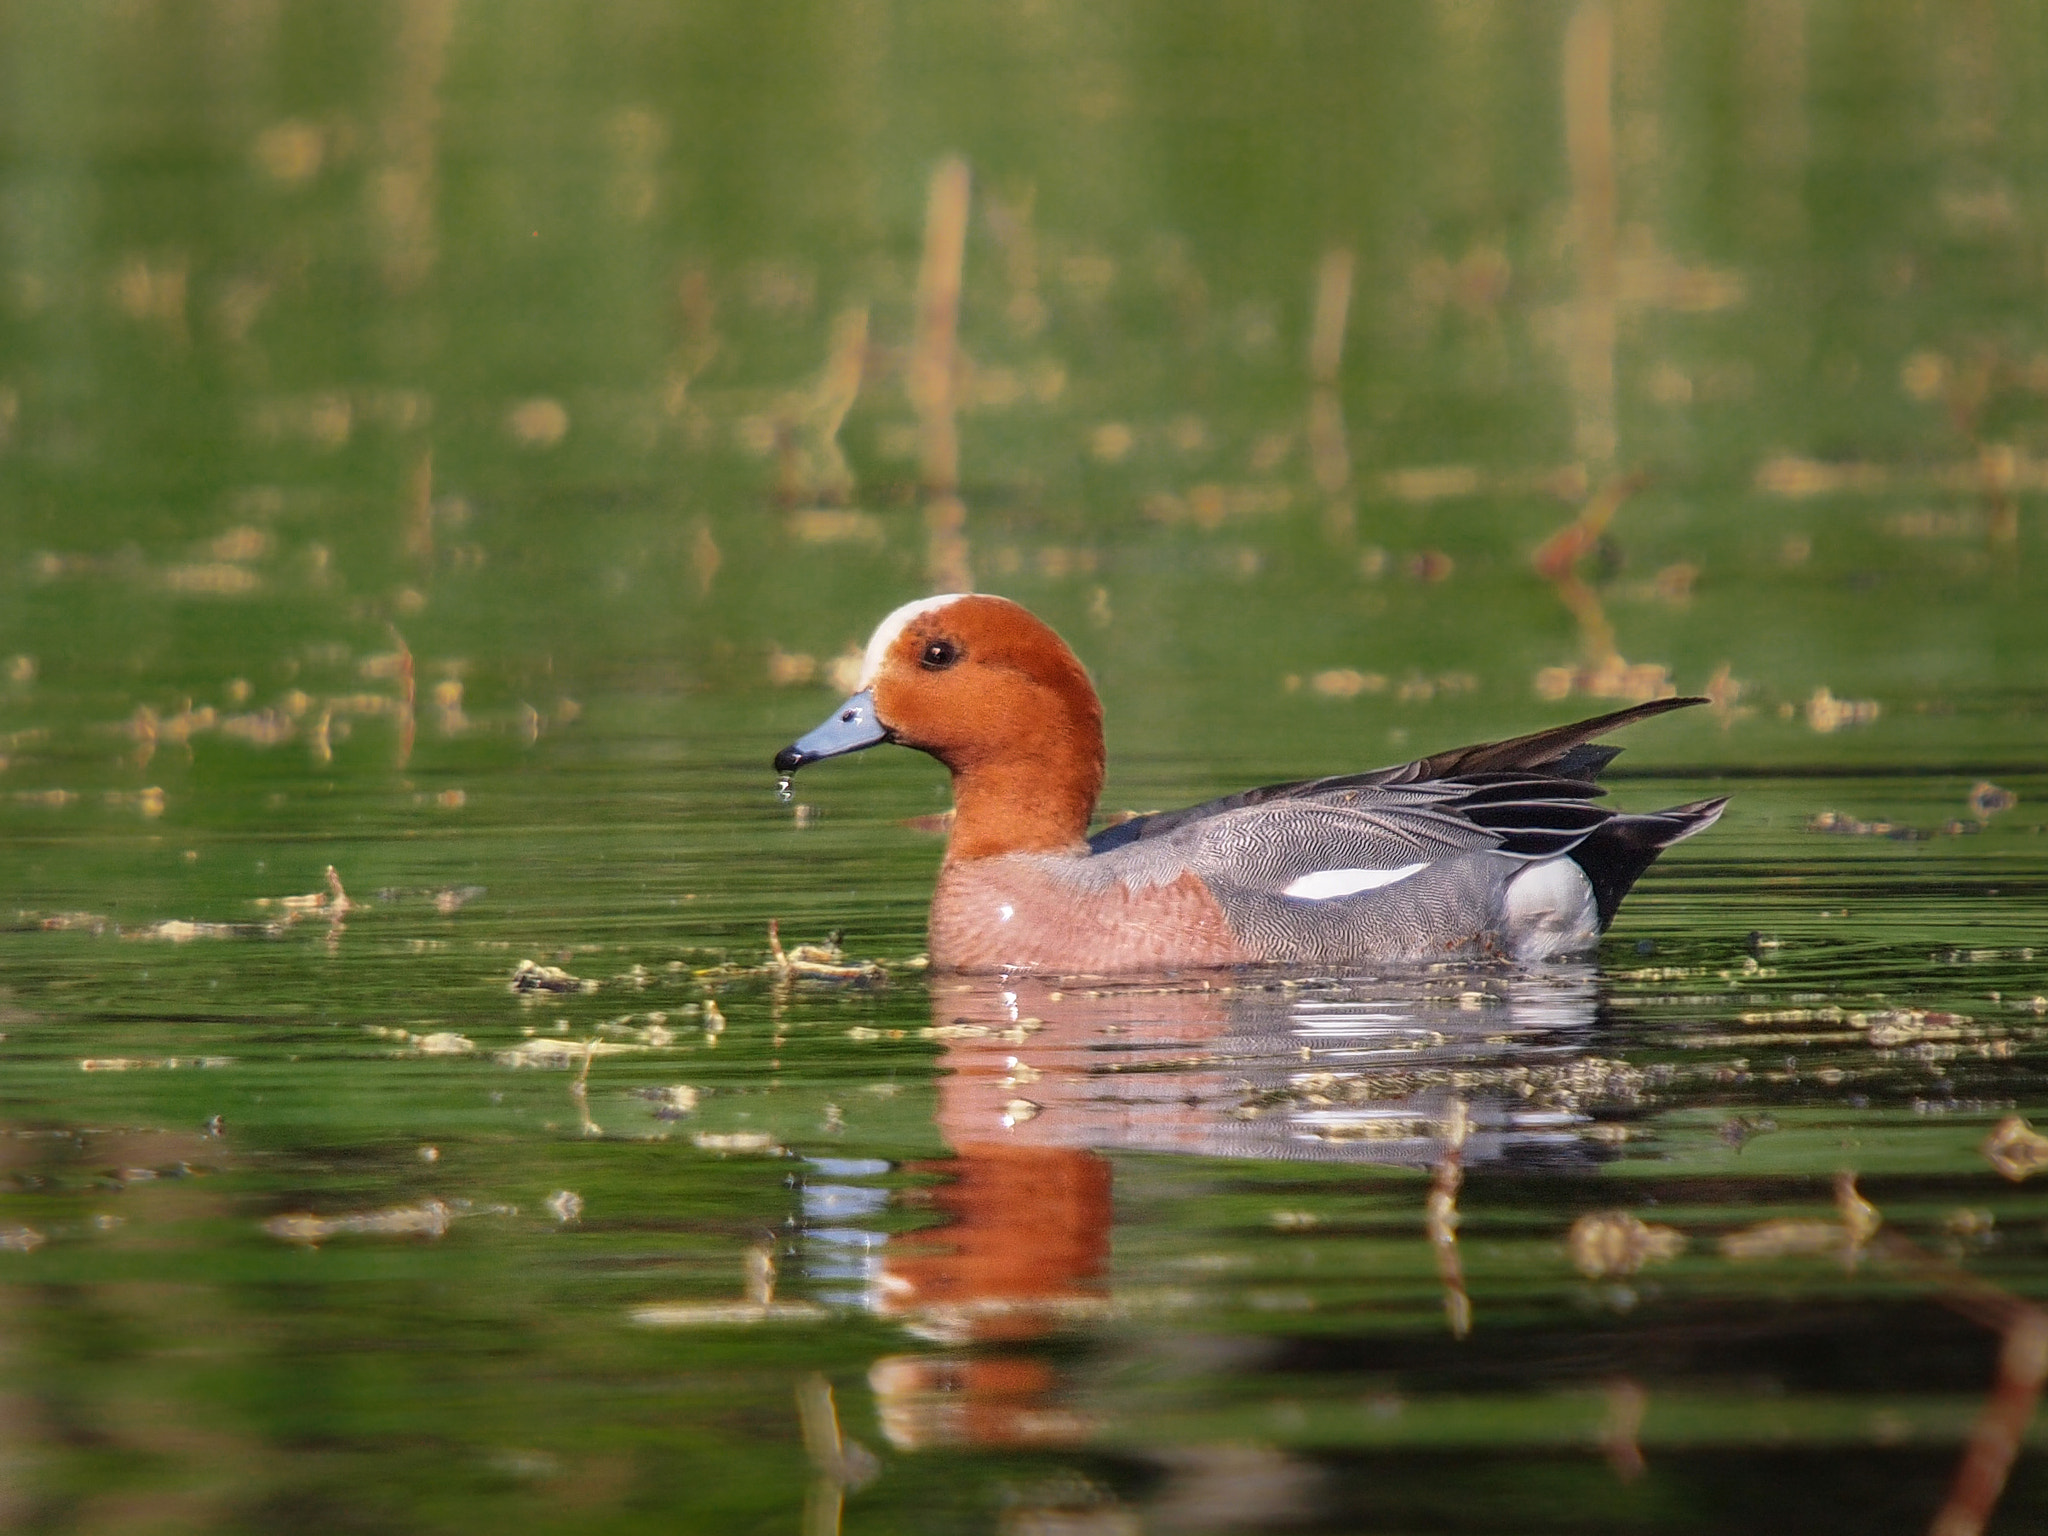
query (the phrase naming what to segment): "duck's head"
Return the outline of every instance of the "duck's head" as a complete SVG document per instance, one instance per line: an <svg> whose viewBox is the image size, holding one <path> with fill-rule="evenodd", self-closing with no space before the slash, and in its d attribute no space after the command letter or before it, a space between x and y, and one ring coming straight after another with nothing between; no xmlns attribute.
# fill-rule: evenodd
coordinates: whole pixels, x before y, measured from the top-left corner
<svg viewBox="0 0 2048 1536"><path fill-rule="evenodd" d="M1059 635L1024 608L1010 600L982 594L949 594L905 603L882 621L867 644L859 688L818 727L776 755L775 766L781 773L888 741L926 751L952 771L957 814L948 859L1071 848L1081 844L1103 780L1101 705L1083 668Z"/></svg>

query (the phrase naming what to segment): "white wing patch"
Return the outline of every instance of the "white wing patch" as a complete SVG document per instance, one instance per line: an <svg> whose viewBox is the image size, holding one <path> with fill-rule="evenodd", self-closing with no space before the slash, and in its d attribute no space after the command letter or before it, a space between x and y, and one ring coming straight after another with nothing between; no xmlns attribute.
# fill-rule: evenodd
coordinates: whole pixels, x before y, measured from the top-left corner
<svg viewBox="0 0 2048 1536"><path fill-rule="evenodd" d="M1344 897L1387 886L1406 879L1428 867L1425 861L1384 870L1355 868L1316 871L1296 879L1280 893L1286 896L1320 901Z"/></svg>
<svg viewBox="0 0 2048 1536"><path fill-rule="evenodd" d="M945 606L968 594L950 593L914 600L899 607L883 619L871 637L865 650L858 688L865 689L871 686L891 646L912 621L924 614Z"/></svg>

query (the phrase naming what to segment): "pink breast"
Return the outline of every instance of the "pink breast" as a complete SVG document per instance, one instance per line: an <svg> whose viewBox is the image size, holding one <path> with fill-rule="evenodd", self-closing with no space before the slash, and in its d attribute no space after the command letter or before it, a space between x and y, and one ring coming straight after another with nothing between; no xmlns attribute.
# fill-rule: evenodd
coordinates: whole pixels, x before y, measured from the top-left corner
<svg viewBox="0 0 2048 1536"><path fill-rule="evenodd" d="M1256 959L1231 931L1215 899L1195 876L1186 873L1171 883L1131 889L1116 883L1095 891L1061 874L1057 857L1023 855L950 863L942 869L934 896L930 927L930 955L936 968L977 971L1022 967L1061 972L1113 973L1165 968L1224 966Z"/></svg>

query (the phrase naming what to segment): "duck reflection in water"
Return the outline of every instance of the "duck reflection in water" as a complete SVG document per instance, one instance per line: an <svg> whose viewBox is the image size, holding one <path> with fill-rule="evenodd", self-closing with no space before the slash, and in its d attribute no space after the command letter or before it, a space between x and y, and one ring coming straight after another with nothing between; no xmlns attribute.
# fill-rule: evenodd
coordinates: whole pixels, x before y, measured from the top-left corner
<svg viewBox="0 0 2048 1536"><path fill-rule="evenodd" d="M917 1167L939 1180L921 1195L942 1221L926 1232L887 1244L871 1298L878 1310L939 1345L1020 1343L1110 1316L1109 1270L1114 1208L1111 1152L1177 1153L1216 1158L1335 1162L1435 1170L1425 1224L1438 1252L1455 1332L1463 1295L1455 1264L1455 1183L1466 1165L1586 1167L1611 1155L1615 1113L1627 1114L1638 1082L1630 1070L1587 1053L1599 993L1590 966L1472 970L1305 982L1246 973L1226 980L1106 983L933 978L933 1027L947 1045L937 1119L954 1157ZM886 1430L897 1446L1075 1442L1092 1432L1041 1355L975 1352L890 1357L870 1373Z"/></svg>

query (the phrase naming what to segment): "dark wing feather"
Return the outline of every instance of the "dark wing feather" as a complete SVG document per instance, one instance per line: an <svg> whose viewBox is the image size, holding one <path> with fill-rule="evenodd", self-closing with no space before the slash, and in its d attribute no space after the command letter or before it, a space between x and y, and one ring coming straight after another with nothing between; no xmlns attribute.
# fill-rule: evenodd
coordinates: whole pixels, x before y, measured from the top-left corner
<svg viewBox="0 0 2048 1536"><path fill-rule="evenodd" d="M1440 779L1462 779L1481 773L1531 772L1573 777L1590 776L1585 765L1596 757L1592 772L1605 767L1621 749L1597 747L1582 751L1597 736L1673 710L1708 703L1704 697L1679 697L1651 701L1625 709L1509 740L1453 749L1384 772L1378 782L1392 785Z"/></svg>
<svg viewBox="0 0 2048 1536"><path fill-rule="evenodd" d="M1408 763L1368 772L1264 786L1182 809L1132 818L1096 832L1089 840L1091 852L1100 854L1139 840L1163 835L1208 817L1280 800L1309 799L1345 803L1345 791L1400 787L1415 790L1442 784L1444 802L1478 824L1513 832L1524 825L1503 815L1498 821L1483 814L1483 807L1580 802L1601 792L1593 781L1621 749L1592 743L1594 737L1669 711L1710 702L1702 697L1661 699L1509 740L1454 749ZM1529 833L1564 831L1547 823L1526 826ZM1540 851L1566 852L1578 839L1566 837L1562 846ZM1524 852L1511 836L1504 842L1507 851ZM1606 814L1585 807L1595 826Z"/></svg>

